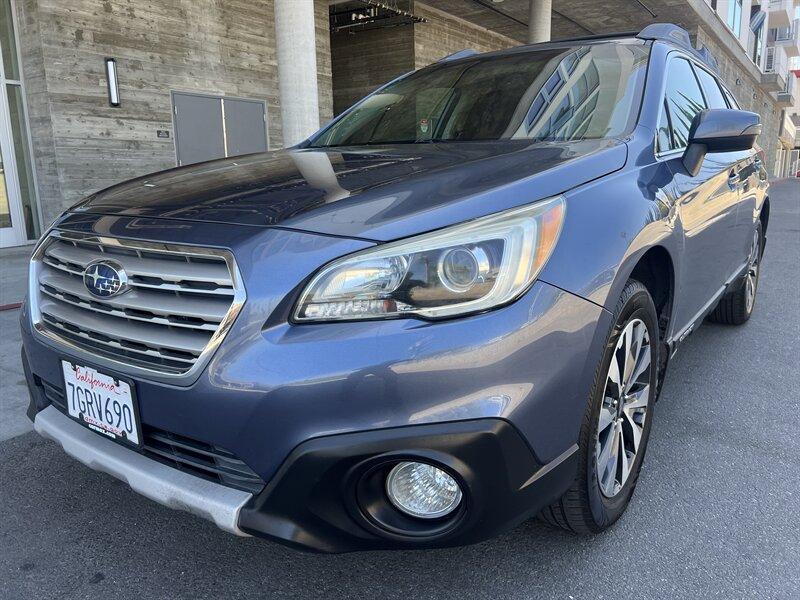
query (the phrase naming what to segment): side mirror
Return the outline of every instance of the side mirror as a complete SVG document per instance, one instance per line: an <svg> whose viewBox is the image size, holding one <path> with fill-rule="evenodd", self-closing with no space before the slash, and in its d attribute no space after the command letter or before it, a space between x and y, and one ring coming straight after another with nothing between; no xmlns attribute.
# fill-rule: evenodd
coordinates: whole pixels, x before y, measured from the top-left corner
<svg viewBox="0 0 800 600"><path fill-rule="evenodd" d="M690 175L695 176L699 171L706 153L711 152L731 152L748 150L753 148L757 137L761 132L762 128L760 115L752 112L732 109L711 109L702 111L695 116L690 127L688 145L683 157L683 164Z"/></svg>

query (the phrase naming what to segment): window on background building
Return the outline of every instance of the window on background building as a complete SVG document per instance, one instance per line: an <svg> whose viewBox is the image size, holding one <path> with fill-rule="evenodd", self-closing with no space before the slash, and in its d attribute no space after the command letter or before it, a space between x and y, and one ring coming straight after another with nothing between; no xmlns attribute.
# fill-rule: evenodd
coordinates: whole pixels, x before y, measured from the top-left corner
<svg viewBox="0 0 800 600"><path fill-rule="evenodd" d="M742 10L742 0L730 0L728 8L727 23L736 36L740 38L741 32Z"/></svg>
<svg viewBox="0 0 800 600"><path fill-rule="evenodd" d="M32 156L29 144L28 124L25 111L20 65L17 50L12 8L10 0L0 0L0 115L7 119L11 130L0 141L3 156L0 162L0 174L7 175L12 164L17 178L4 179L0 184L0 228L11 225L9 211L9 222L5 225L3 217L4 207L9 207L10 201L20 205L22 217L20 223L24 220L24 234L27 239L36 239L40 234L36 197L33 175Z"/></svg>
<svg viewBox="0 0 800 600"><path fill-rule="evenodd" d="M790 166L788 175L797 177L800 176L800 150L793 150L791 153L790 162Z"/></svg>
<svg viewBox="0 0 800 600"><path fill-rule="evenodd" d="M773 174L778 177L780 177L782 173L782 165L784 158L784 149L779 147L776 153L776 159L773 171Z"/></svg>
<svg viewBox="0 0 800 600"><path fill-rule="evenodd" d="M766 13L760 10L760 6L753 6L751 10L750 27L752 34L751 44L749 53L752 61L760 67L763 54L764 40L764 25L766 18Z"/></svg>

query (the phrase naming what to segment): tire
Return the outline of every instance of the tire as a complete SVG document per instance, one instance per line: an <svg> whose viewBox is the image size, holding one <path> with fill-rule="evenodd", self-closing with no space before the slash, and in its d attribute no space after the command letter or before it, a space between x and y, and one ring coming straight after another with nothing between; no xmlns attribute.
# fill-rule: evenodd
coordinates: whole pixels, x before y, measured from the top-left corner
<svg viewBox="0 0 800 600"><path fill-rule="evenodd" d="M758 221L755 228L747 270L745 274L732 290L722 297L712 313L708 315L708 320L715 323L733 325L741 325L748 321L754 309L760 274L760 264L763 253L763 232L761 222Z"/></svg>
<svg viewBox="0 0 800 600"><path fill-rule="evenodd" d="M603 355L596 369L595 378L580 429L578 474L571 488L557 501L542 511L540 517L547 523L580 534L594 534L605 530L617 521L624 512L632 497L643 461L652 424L657 385L659 338L656 309L648 290L638 281L631 279L626 284L614 312L614 323L608 334ZM619 388L613 381L612 361L618 370L629 338L621 339L631 328L635 339L643 326L646 332L642 341L650 340L637 355L643 360L649 358L649 372L631 378L634 382L629 389L639 391L623 395L625 402L609 403L613 396L620 397ZM628 417L629 407L644 400L647 404L639 428L640 435L632 461L628 458L629 471L626 478L620 475L625 466L622 462L622 454L618 452L618 459L603 460L609 447L613 447L617 426L621 432L623 448L630 449L633 442L633 421ZM602 428L600 418L602 410L607 423L609 415L616 415L616 420ZM610 464L610 460L616 460L612 470L601 466ZM627 398L640 398L629 403Z"/></svg>

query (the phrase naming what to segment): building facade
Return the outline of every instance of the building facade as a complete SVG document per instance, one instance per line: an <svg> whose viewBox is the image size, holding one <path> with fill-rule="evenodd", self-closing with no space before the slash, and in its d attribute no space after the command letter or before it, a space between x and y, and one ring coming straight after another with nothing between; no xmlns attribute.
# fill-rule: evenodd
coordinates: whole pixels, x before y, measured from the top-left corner
<svg viewBox="0 0 800 600"><path fill-rule="evenodd" d="M30 242L65 208L97 190L129 178L200 160L282 147L313 130L386 81L466 47L485 52L525 43L529 32L530 0L155 0L0 0L0 45L3 92L0 96L0 148L3 170L0 179L0 247ZM800 54L797 0L654 0L646 7L621 0L562 0L552 5L552 39L622 31L636 31L653 22L675 22L688 29L697 45L706 45L718 59L723 77L744 108L761 113L765 130L759 141L776 176L789 174L794 152L798 90L791 64Z"/></svg>
<svg viewBox="0 0 800 600"><path fill-rule="evenodd" d="M763 114L763 109L770 106L780 113L773 128L777 135L772 138L774 145L767 148L767 157L774 176L781 177L796 173L797 169L791 170L797 144L796 126L791 114L797 113L800 101L797 77L800 67L800 3L793 0L710 0L710 5L760 73L760 86L754 86L752 109ZM735 78L736 73L730 72L728 78ZM764 95L763 99L758 97L760 93Z"/></svg>

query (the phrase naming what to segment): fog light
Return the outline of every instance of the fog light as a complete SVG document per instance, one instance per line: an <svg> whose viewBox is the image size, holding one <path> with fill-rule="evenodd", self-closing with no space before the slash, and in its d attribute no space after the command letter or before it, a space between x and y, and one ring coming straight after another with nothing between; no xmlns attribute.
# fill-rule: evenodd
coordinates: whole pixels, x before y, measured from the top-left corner
<svg viewBox="0 0 800 600"><path fill-rule="evenodd" d="M390 471L386 481L386 489L390 500L398 509L410 515L425 519L431 519L445 516L457 508L462 498L462 493L459 485L452 477L442 470L431 465L418 462L401 462Z"/></svg>

